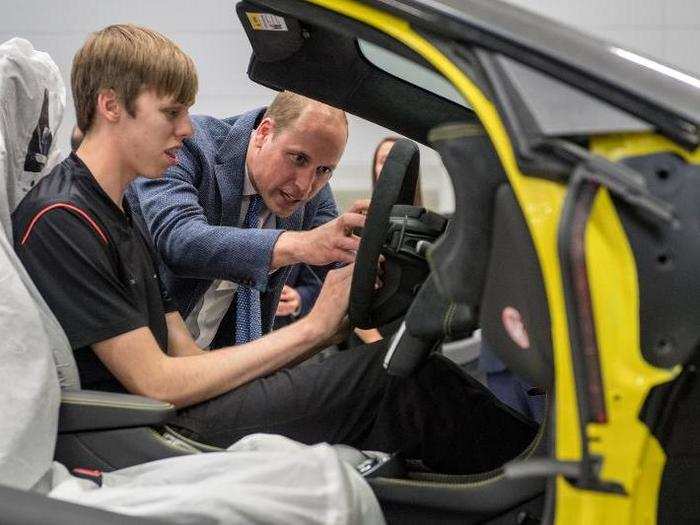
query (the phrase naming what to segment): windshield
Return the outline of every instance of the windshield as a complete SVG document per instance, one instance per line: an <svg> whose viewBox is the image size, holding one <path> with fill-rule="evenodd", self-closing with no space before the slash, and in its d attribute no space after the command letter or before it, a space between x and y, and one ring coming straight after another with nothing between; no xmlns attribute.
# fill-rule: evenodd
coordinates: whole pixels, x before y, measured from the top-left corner
<svg viewBox="0 0 700 525"><path fill-rule="evenodd" d="M368 61L377 67L392 75L465 107L469 108L464 99L459 93L445 78L428 68L418 64L399 55L362 39L358 39L360 51Z"/></svg>

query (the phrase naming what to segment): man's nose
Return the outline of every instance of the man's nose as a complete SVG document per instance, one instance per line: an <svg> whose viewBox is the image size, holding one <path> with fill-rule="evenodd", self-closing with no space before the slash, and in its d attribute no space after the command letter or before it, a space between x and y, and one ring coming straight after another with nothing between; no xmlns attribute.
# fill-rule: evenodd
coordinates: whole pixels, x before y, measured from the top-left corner
<svg viewBox="0 0 700 525"><path fill-rule="evenodd" d="M189 138L193 136L193 127L191 119L188 113L183 118L179 123L178 127L176 131L177 136L183 139Z"/></svg>
<svg viewBox="0 0 700 525"><path fill-rule="evenodd" d="M306 168L298 171L295 182L297 187L299 191L299 198L304 199L308 197L312 190L315 178L315 168Z"/></svg>

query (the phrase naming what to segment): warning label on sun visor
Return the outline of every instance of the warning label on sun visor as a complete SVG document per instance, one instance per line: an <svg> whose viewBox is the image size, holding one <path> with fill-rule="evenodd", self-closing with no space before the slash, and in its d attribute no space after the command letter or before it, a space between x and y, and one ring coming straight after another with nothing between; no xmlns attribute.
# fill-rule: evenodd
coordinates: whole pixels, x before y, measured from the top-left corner
<svg viewBox="0 0 700 525"><path fill-rule="evenodd" d="M250 13L246 13L251 25L254 30L273 31L287 31L288 29L283 17L267 13Z"/></svg>

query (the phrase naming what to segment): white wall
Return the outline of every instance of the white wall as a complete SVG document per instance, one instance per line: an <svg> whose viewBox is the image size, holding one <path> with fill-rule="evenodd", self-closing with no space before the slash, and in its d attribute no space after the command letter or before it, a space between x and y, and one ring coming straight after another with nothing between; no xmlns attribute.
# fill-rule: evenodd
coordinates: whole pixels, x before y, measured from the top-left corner
<svg viewBox="0 0 700 525"><path fill-rule="evenodd" d="M38 48L50 52L68 82L72 57L90 31L112 23L133 22L155 28L179 43L195 59L200 77L200 90L193 112L224 116L237 114L251 108L266 105L273 93L249 81L245 74L250 48L234 11L235 0L30 0L0 0L0 42L17 35L27 38ZM515 4L536 11L692 71L700 73L700 0L509 0ZM386 132L381 127L351 117L351 135L346 153L333 182L336 192L365 192L369 186L369 166L374 146ZM449 185L436 155L424 149L422 169L424 188L437 199L436 207L445 211L452 206ZM69 100L59 141L67 149L70 130L75 120L69 92Z"/></svg>

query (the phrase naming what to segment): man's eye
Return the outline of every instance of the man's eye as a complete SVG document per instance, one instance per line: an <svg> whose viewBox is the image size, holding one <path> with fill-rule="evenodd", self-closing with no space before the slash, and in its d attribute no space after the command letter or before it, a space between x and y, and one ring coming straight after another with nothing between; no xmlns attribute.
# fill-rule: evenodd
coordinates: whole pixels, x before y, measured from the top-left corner
<svg viewBox="0 0 700 525"><path fill-rule="evenodd" d="M296 166L301 167L305 166L307 163L307 158L305 155L301 154L290 154L292 161Z"/></svg>

